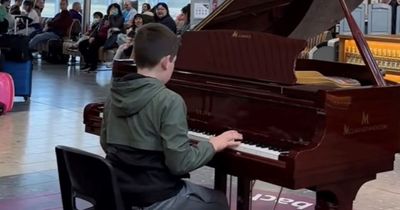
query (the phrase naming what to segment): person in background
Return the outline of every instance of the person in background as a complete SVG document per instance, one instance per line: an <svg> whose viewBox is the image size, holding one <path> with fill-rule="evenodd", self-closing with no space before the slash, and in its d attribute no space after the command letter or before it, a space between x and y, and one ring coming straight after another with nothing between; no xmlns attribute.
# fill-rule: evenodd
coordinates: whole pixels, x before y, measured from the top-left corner
<svg viewBox="0 0 400 210"><path fill-rule="evenodd" d="M136 33L139 28L143 25L148 23L152 23L154 22L154 18L149 19L148 17L147 19L143 18L147 15L140 14L136 14L132 21L131 25L132 25L131 27L127 29L127 32L132 31L134 31Z"/></svg>
<svg viewBox="0 0 400 210"><path fill-rule="evenodd" d="M143 18L142 19L143 14L136 14L133 20L133 22L132 27L127 30L127 35L123 39L117 50L113 60L118 59L120 59L129 58L132 53L133 45L133 39L138 30L144 25L151 22L145 22Z"/></svg>
<svg viewBox="0 0 400 210"><path fill-rule="evenodd" d="M52 20L47 23L47 27L43 30L44 32L36 35L30 40L29 44L29 48L35 50L37 50L39 46L40 45L47 42L48 40L53 39L59 39L67 35L67 32L72 23L72 19L67 9L68 5L68 0L61 0L60 2L60 6L61 12L55 15L55 16Z"/></svg>
<svg viewBox="0 0 400 210"><path fill-rule="evenodd" d="M1 5L0 6L0 34L5 33L7 33L9 28L10 28L11 22L10 18L11 16L8 12L10 4L10 0L0 0ZM14 19L13 17L12 19Z"/></svg>
<svg viewBox="0 0 400 210"><path fill-rule="evenodd" d="M72 9L69 10L69 12L71 16L72 20L73 19L79 20L80 24L82 21L82 17L81 13L82 11L81 4L78 2L74 2L72 6Z"/></svg>
<svg viewBox="0 0 400 210"><path fill-rule="evenodd" d="M35 7L34 7L37 12L41 18L41 14L44 8L45 4L45 0L36 0L35 3Z"/></svg>
<svg viewBox="0 0 400 210"><path fill-rule="evenodd" d="M125 0L124 3L124 11L123 9L122 14L124 18L124 27L127 28L131 26L132 25L130 25L134 17L137 13L137 11L134 7L134 2L129 0Z"/></svg>
<svg viewBox="0 0 400 210"><path fill-rule="evenodd" d="M88 31L80 37L78 41L74 43L70 46L70 50L74 50L78 49L80 43L85 40L88 40L92 34L96 32L96 30L98 30L103 19L103 15L101 12L97 11L98 12L93 13L93 20Z"/></svg>
<svg viewBox="0 0 400 210"><path fill-rule="evenodd" d="M172 18L169 13L169 9L167 4L162 2L160 3L159 3L155 6L156 12L155 21L156 23L160 23L166 26L172 31L176 34L177 30L176 24L174 20Z"/></svg>
<svg viewBox="0 0 400 210"><path fill-rule="evenodd" d="M132 30L130 31L129 31L126 38L126 42L120 45L117 50L114 56L113 60L122 59L126 59L130 58L131 55L133 50L135 32L136 31Z"/></svg>
<svg viewBox="0 0 400 210"><path fill-rule="evenodd" d="M113 28L121 30L125 29L124 28L124 19L122 11L120 5L116 3L110 4L107 10L107 14L109 15L110 28Z"/></svg>
<svg viewBox="0 0 400 210"><path fill-rule="evenodd" d="M151 9L151 5L148 3L143 3L142 6L142 12L141 13L143 14L147 12L151 12L152 14Z"/></svg>
<svg viewBox="0 0 400 210"><path fill-rule="evenodd" d="M40 29L40 18L36 10L32 7L34 7L33 2L30 0L25 0L23 3L23 9L25 12L27 17L31 19L32 21L28 26L28 28L24 28L16 32L17 34L21 34L25 35L26 34L30 35L32 33L36 30ZM25 23L23 22L19 25L21 25L24 27L25 27Z"/></svg>
<svg viewBox="0 0 400 210"><path fill-rule="evenodd" d="M103 19L95 31L91 33L90 37L87 39L82 41L78 44L78 48L83 57L85 62L85 66L80 69L82 70L88 70L88 72L95 71L96 71L99 58L99 48L103 45L107 38L107 32L109 28L109 16L105 15Z"/></svg>
<svg viewBox="0 0 400 210"><path fill-rule="evenodd" d="M181 13L177 18L177 33L178 35L182 35L185 31L190 30L190 4L187 4L186 6L181 9Z"/></svg>
<svg viewBox="0 0 400 210"><path fill-rule="evenodd" d="M23 1L21 0L15 0L14 6L13 4L10 9L10 14L13 15L20 15L22 14L20 8L22 4Z"/></svg>
<svg viewBox="0 0 400 210"><path fill-rule="evenodd" d="M102 50L108 50L116 48L118 48L119 44L123 43L119 41L125 34L124 19L122 15L121 9L119 5L120 4L113 4L112 3L110 12L111 11L109 19L110 25L107 35L107 39L103 46ZM114 12L117 11L119 12ZM100 53L103 54L105 53Z"/></svg>
<svg viewBox="0 0 400 210"><path fill-rule="evenodd" d="M97 11L93 13L93 20L91 24L90 28L87 35L88 35L96 29L102 20L103 18L103 13L102 13L98 11Z"/></svg>
<svg viewBox="0 0 400 210"><path fill-rule="evenodd" d="M88 69L88 72L96 71L99 59L99 54L103 54L103 52L99 52L99 48L103 46L108 38L111 31L117 31L123 29L123 19L122 12L120 7L118 3L114 3L109 5L107 9L107 15L103 19L102 23L101 23L96 31L90 35L90 38L79 43L79 50L83 56L86 64L81 70Z"/></svg>
<svg viewBox="0 0 400 210"><path fill-rule="evenodd" d="M180 95L169 89L165 85L170 79L173 72L180 41L178 37L166 26L156 23L150 23L141 27L135 37L134 58L137 68L137 73L133 73L112 81L110 95L105 104L100 139L101 145L106 154L106 158L114 167L124 203L125 209L180 210L229 210L227 199L223 193L182 180L190 172L208 163L216 153L228 148L240 145L241 134L233 130L227 131L206 141L201 141L194 145L190 143L188 136L188 127L185 101Z"/></svg>
<svg viewBox="0 0 400 210"><path fill-rule="evenodd" d="M150 4L146 3L143 3L142 6L142 18L144 23L150 23L155 21L154 17L154 13L151 11L151 7Z"/></svg>

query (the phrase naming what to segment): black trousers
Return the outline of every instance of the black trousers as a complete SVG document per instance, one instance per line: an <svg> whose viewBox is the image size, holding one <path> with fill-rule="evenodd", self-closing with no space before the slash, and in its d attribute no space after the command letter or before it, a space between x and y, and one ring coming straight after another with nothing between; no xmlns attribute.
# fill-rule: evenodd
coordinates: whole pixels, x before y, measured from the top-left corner
<svg viewBox="0 0 400 210"><path fill-rule="evenodd" d="M97 66L98 62L98 51L100 47L104 45L104 41L100 41L97 39L96 39L91 43L89 43L89 40L85 40L81 42L80 42L78 47L80 52L83 56L85 62L90 65L93 66Z"/></svg>

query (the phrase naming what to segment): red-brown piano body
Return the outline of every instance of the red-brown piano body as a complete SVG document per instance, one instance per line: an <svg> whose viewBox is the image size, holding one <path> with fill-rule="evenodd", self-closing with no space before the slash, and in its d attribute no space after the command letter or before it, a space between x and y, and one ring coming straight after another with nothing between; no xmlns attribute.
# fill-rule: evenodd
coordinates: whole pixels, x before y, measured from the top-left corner
<svg viewBox="0 0 400 210"><path fill-rule="evenodd" d="M243 133L245 142L265 146L281 152L277 160L232 150L227 150L216 155L209 165L216 169L215 188L222 190L226 190L226 174L238 175L238 209L248 209L250 198L250 180L261 180L292 189L308 188L317 192L317 202L316 209L331 209L350 210L358 189L367 181L375 179L377 173L392 170L395 153L400 149L400 138L398 130L400 126L400 114L397 110L400 105L400 86L377 87L372 73L364 66L307 60L296 60L296 56L304 46L304 41L284 37L304 38L327 26L327 22L334 21L342 16L338 10L330 17L323 17L311 23L312 27L303 21L310 22L313 12L321 15L340 7L334 1L254 0L227 0L209 19L199 24L197 30L208 29L203 31L186 32L183 38L176 65L176 70L168 87L183 96L187 105L189 127L197 132L217 134L228 129L235 129ZM297 85L294 70L316 70L327 76L341 76L359 80L362 86L354 88L335 88L323 86ZM102 110L101 105L85 108L84 120L87 132L99 134L99 121ZM348 0L348 4L352 9L359 4L361 0ZM324 2L329 7L316 10ZM247 24L239 19L250 20ZM302 21L296 21L300 17L304 17Z"/></svg>

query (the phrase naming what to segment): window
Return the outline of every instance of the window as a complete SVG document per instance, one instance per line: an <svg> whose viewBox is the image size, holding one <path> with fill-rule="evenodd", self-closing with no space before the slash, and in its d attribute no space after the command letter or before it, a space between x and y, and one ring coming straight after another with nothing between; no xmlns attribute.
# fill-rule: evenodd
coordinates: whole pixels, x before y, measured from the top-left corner
<svg viewBox="0 0 400 210"><path fill-rule="evenodd" d="M42 13L42 17L53 17L58 13L59 13L60 8L59 7L59 0L46 0L44 9ZM91 3L90 13L92 14L96 11L99 11L105 14L108 6L112 3L119 3L119 1L117 0L92 0ZM84 0L69 0L69 7L67 8L71 9L73 2L80 2L82 5L83 11L85 11L84 4Z"/></svg>
<svg viewBox="0 0 400 210"><path fill-rule="evenodd" d="M46 0L45 3L44 8L41 15L43 17L53 17L58 13L59 3L58 1L54 0Z"/></svg>

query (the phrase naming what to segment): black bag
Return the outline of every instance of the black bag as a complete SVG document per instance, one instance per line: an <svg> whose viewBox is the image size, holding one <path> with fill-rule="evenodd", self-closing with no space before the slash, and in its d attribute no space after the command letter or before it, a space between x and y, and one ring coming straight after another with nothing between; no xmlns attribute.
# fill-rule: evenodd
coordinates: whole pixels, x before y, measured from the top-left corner
<svg viewBox="0 0 400 210"><path fill-rule="evenodd" d="M113 32L111 36L106 40L103 46L103 49L107 50L110 49L116 48L118 47L117 40L118 38L118 34L122 32Z"/></svg>
<svg viewBox="0 0 400 210"><path fill-rule="evenodd" d="M69 57L69 55L67 55L63 54L63 40L59 39L53 39L48 41L48 52L43 52L42 55L42 60L43 58L46 62L54 64L64 64L68 63Z"/></svg>
<svg viewBox="0 0 400 210"><path fill-rule="evenodd" d="M29 37L22 35L1 34L3 35L0 35L0 49L4 55L6 61L26 61L31 59L31 55L29 49Z"/></svg>

